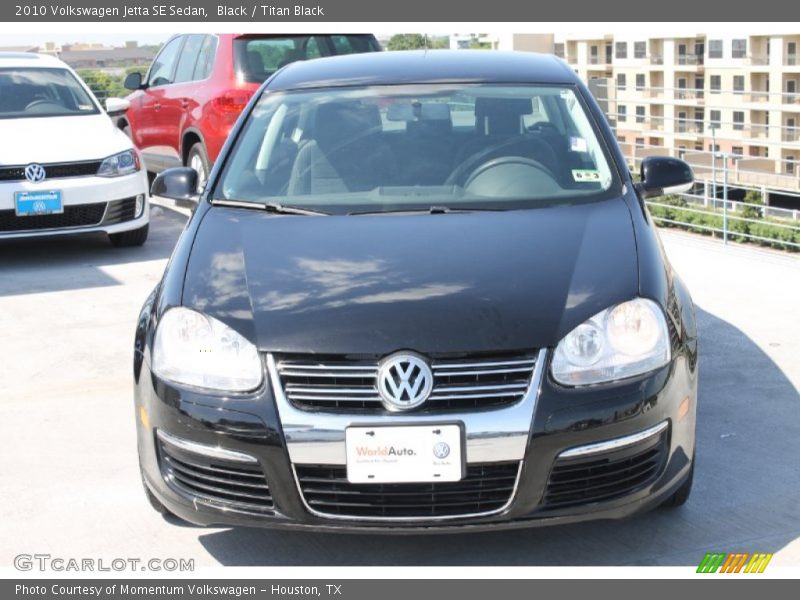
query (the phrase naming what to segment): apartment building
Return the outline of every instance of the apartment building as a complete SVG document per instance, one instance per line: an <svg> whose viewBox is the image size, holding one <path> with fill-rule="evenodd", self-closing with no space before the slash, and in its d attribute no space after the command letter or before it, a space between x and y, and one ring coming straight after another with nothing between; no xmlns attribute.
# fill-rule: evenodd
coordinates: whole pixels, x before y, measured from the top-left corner
<svg viewBox="0 0 800 600"><path fill-rule="evenodd" d="M687 158L700 178L711 177L712 151L717 151L716 178L722 177L724 165L731 183L781 192L800 193L800 32L755 33L753 27L738 33L732 27L725 35L685 32L678 35L658 37L639 35L556 36L553 48L590 86L606 110L626 154L633 163L650 154L670 154Z"/></svg>

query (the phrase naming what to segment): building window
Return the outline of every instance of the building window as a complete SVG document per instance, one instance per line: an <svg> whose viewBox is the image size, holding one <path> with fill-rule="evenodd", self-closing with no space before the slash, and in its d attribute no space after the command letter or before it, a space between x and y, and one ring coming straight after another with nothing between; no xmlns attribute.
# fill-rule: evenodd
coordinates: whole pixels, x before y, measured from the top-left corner
<svg viewBox="0 0 800 600"><path fill-rule="evenodd" d="M646 41L638 41L634 43L634 58L640 59L646 57Z"/></svg>
<svg viewBox="0 0 800 600"><path fill-rule="evenodd" d="M721 123L721 110L710 110L709 121L710 127L714 128L718 128Z"/></svg>
<svg viewBox="0 0 800 600"><path fill-rule="evenodd" d="M795 155L789 155L786 157L785 168L785 173L789 175L794 175L795 171Z"/></svg>
<svg viewBox="0 0 800 600"><path fill-rule="evenodd" d="M796 42L789 42L787 45L787 50L786 65L797 65L797 46Z"/></svg>
<svg viewBox="0 0 800 600"><path fill-rule="evenodd" d="M694 147L694 150L697 151L701 151L703 150L703 146L702 143L696 143Z"/></svg>
<svg viewBox="0 0 800 600"><path fill-rule="evenodd" d="M723 40L709 40L708 45L708 54L709 58L723 58Z"/></svg>
<svg viewBox="0 0 800 600"><path fill-rule="evenodd" d="M627 106L623 105L619 105L618 110L618 121L621 122L625 122L627 119Z"/></svg>
<svg viewBox="0 0 800 600"><path fill-rule="evenodd" d="M711 75L709 81L710 92L720 92L721 88L721 75Z"/></svg>
<svg viewBox="0 0 800 600"><path fill-rule="evenodd" d="M635 140L635 145L639 147L643 147L645 146L645 142L644 138L638 137Z"/></svg>
<svg viewBox="0 0 800 600"><path fill-rule="evenodd" d="M636 90L644 90L645 88L645 75L643 74L636 74Z"/></svg>
<svg viewBox="0 0 800 600"><path fill-rule="evenodd" d="M623 59L627 58L628 42L615 42L615 54L617 59Z"/></svg>
<svg viewBox="0 0 800 600"><path fill-rule="evenodd" d="M735 94L742 94L744 91L745 79L743 75L734 75L733 80L733 90Z"/></svg>
<svg viewBox="0 0 800 600"><path fill-rule="evenodd" d="M733 39L732 42L732 58L745 58L747 50L747 39Z"/></svg>
<svg viewBox="0 0 800 600"><path fill-rule="evenodd" d="M565 56L565 47L564 43L555 43L554 46L554 53L557 57L564 58Z"/></svg>
<svg viewBox="0 0 800 600"><path fill-rule="evenodd" d="M744 111L733 111L733 130L744 130Z"/></svg>
<svg viewBox="0 0 800 600"><path fill-rule="evenodd" d="M708 149L709 153L710 152L716 153L720 151L720 147L719 144L714 144L716 145L709 144Z"/></svg>
<svg viewBox="0 0 800 600"><path fill-rule="evenodd" d="M645 119L645 107L643 106L637 106L635 110L636 110L636 123L644 123Z"/></svg>
<svg viewBox="0 0 800 600"><path fill-rule="evenodd" d="M742 146L733 146L732 149L732 154L736 157L742 157L744 153L743 148Z"/></svg>
<svg viewBox="0 0 800 600"><path fill-rule="evenodd" d="M622 73L618 73L616 78L617 90L622 91L626 90L626 74Z"/></svg>
<svg viewBox="0 0 800 600"><path fill-rule="evenodd" d="M622 143L621 144L626 142L626 137L624 136L618 136L618 143Z"/></svg>

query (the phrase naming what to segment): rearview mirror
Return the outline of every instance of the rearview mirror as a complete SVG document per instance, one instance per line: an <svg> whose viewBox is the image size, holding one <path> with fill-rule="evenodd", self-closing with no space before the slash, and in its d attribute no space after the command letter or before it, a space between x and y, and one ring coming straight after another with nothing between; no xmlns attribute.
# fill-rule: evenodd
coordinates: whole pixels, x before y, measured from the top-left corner
<svg viewBox="0 0 800 600"><path fill-rule="evenodd" d="M694 182L694 177L691 167L682 160L670 157L652 156L643 158L640 170L641 180L637 187L641 195L646 198L667 194L689 192Z"/></svg>
<svg viewBox="0 0 800 600"><path fill-rule="evenodd" d="M105 102L106 112L111 115L116 114L124 113L130 107L130 103L128 100L120 98L108 98Z"/></svg>
<svg viewBox="0 0 800 600"><path fill-rule="evenodd" d="M133 91L141 89L142 85L142 74L138 72L131 72L126 76L124 80L123 85L126 89Z"/></svg>
<svg viewBox="0 0 800 600"><path fill-rule="evenodd" d="M196 201L198 182L198 174L195 169L188 167L175 167L164 171L155 178L151 187L151 195L181 201Z"/></svg>

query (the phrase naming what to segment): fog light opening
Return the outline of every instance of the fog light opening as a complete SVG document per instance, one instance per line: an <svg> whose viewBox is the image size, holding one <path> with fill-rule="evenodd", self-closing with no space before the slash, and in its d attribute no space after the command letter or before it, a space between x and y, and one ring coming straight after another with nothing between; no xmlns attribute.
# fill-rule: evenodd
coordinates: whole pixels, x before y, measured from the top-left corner
<svg viewBox="0 0 800 600"><path fill-rule="evenodd" d="M145 196L142 194L138 194L135 199L135 215L138 219L142 214L144 209L145 203Z"/></svg>
<svg viewBox="0 0 800 600"><path fill-rule="evenodd" d="M690 406L690 399L688 396L683 399L678 408L677 415L678 421L681 421L688 414Z"/></svg>

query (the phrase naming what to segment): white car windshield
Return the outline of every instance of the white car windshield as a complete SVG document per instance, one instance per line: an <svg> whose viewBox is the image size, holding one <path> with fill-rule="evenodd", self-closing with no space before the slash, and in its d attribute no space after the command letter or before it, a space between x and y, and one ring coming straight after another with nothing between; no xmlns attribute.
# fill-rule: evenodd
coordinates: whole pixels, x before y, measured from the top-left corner
<svg viewBox="0 0 800 600"><path fill-rule="evenodd" d="M435 206L447 209L510 209L557 202L572 202L608 198L620 185L604 146L576 90L572 86L528 85L447 84L435 85L386 86L265 93L254 108L225 163L222 176L213 193L213 198L297 206L333 213L412 210Z"/></svg>
<svg viewBox="0 0 800 600"><path fill-rule="evenodd" d="M99 111L93 99L69 70L61 68L0 68L0 119L19 118L36 118L41 117L97 114Z"/></svg>

